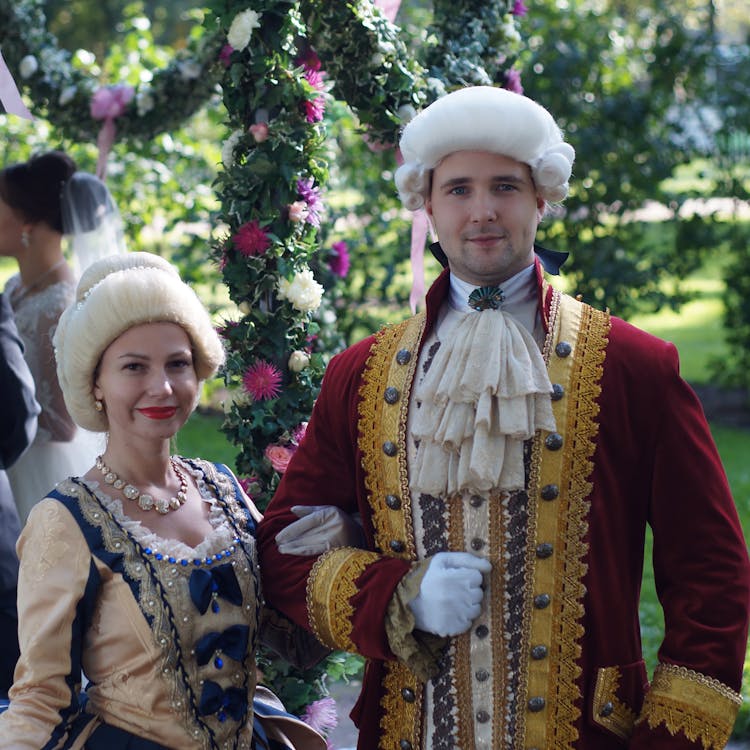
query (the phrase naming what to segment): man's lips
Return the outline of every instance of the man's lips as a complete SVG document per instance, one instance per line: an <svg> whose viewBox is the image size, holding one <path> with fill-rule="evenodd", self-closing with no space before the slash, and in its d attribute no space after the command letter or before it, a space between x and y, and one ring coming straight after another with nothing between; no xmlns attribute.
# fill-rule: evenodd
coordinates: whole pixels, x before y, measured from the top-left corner
<svg viewBox="0 0 750 750"><path fill-rule="evenodd" d="M139 412L151 419L168 419L174 416L177 411L177 407L170 406L168 407L149 407L138 409Z"/></svg>

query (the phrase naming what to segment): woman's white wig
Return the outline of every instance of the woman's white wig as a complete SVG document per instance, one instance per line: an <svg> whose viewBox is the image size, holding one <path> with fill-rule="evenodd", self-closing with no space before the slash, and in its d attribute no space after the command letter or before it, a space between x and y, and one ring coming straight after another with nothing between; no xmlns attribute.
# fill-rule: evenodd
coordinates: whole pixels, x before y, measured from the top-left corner
<svg viewBox="0 0 750 750"><path fill-rule="evenodd" d="M68 411L75 422L85 429L102 433L108 429L107 411L96 411L93 391L95 375L103 353L111 343L130 328L144 323L169 322L179 325L186 331L192 346L196 375L201 382L214 375L224 360L224 348L207 310L190 287L182 281L176 269L160 256L143 251L109 256L94 263L84 272L79 282L75 301L62 313L53 339L57 364L58 377Z"/></svg>
<svg viewBox="0 0 750 750"><path fill-rule="evenodd" d="M404 127L400 142L400 149L404 162L395 172L395 180L401 200L407 209L416 210L423 206L430 187L431 172L443 158L454 152L464 150L492 152L513 158L529 165L537 191L544 200L552 203L561 201L566 197L575 154L573 147L564 142L562 132L549 112L531 99L508 90L489 86L475 86L457 90L438 99L420 113Z"/></svg>

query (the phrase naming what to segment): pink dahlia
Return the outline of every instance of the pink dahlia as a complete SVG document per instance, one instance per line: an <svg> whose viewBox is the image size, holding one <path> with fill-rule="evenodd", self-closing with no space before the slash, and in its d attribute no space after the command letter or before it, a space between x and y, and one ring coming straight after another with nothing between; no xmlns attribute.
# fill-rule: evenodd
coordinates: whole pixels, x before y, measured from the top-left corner
<svg viewBox="0 0 750 750"><path fill-rule="evenodd" d="M242 225L232 237L234 245L244 257L249 257L261 255L267 250L271 243L270 239L264 230L260 228L257 220L253 220Z"/></svg>
<svg viewBox="0 0 750 750"><path fill-rule="evenodd" d="M248 394L256 401L268 400L277 397L281 391L282 374L274 365L264 360L258 360L248 368L243 377L243 385Z"/></svg>
<svg viewBox="0 0 750 750"><path fill-rule="evenodd" d="M520 17L525 15L529 11L522 0L515 0L511 13L512 15Z"/></svg>
<svg viewBox="0 0 750 750"><path fill-rule="evenodd" d="M336 703L334 699L330 697L326 697L313 702L307 706L301 718L307 724L320 733L324 733L337 726L338 722L338 718L336 712Z"/></svg>
<svg viewBox="0 0 750 750"><path fill-rule="evenodd" d="M346 242L342 241L332 243L333 253L329 259L328 263L330 269L333 273L341 278L346 278L350 265L350 258Z"/></svg>
<svg viewBox="0 0 750 750"><path fill-rule="evenodd" d="M306 120L310 124L322 121L325 110L325 99L322 97L318 97L311 101L307 99L304 103L304 107Z"/></svg>

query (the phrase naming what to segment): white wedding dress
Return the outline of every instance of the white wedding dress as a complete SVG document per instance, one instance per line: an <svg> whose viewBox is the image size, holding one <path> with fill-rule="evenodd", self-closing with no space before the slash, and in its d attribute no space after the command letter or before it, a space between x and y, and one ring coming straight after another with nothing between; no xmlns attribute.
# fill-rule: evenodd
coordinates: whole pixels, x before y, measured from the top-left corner
<svg viewBox="0 0 750 750"><path fill-rule="evenodd" d="M22 525L35 504L45 497L57 483L71 476L82 476L94 463L96 455L104 450L104 434L93 433L76 427L67 411L57 377L52 338L61 313L74 299L76 283L71 281L61 281L51 285L37 293L24 296L17 291L21 285L20 276L16 275L8 280L5 291L13 306L16 324L25 348L24 355L35 381L37 400L41 407L36 438L30 447L7 472Z"/></svg>

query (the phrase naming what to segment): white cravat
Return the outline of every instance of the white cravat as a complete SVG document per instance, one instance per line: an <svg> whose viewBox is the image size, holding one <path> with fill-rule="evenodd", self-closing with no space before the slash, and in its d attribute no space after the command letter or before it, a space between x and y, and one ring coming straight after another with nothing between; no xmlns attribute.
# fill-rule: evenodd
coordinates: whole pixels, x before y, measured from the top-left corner
<svg viewBox="0 0 750 750"><path fill-rule="evenodd" d="M525 485L523 443L540 429L555 430L550 397L552 387L540 349L532 333L537 312L536 286L533 267L521 272L503 285L504 300L499 310L474 311L468 305L468 297L474 287L452 276L449 299L435 330L440 346L416 391L422 407L412 409L410 431L417 446L410 472L412 488L422 493L445 495L464 491L485 493L495 488L505 490L522 489Z"/></svg>

